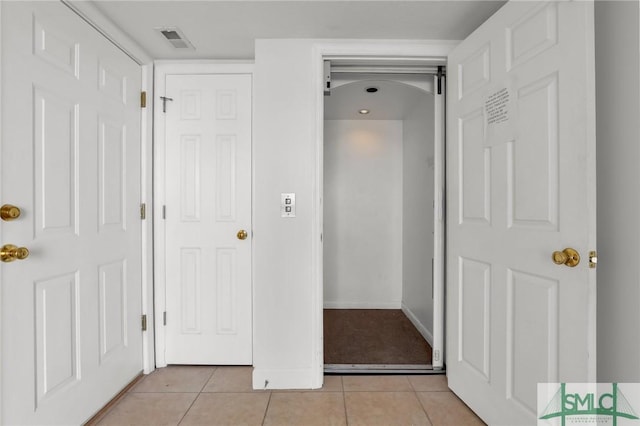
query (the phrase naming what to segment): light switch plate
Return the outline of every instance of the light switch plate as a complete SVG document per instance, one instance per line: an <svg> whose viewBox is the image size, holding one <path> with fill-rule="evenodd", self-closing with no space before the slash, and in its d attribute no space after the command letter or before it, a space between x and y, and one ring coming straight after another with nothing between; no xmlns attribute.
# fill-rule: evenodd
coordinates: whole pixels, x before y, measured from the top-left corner
<svg viewBox="0 0 640 426"><path fill-rule="evenodd" d="M295 200L295 193L281 193L281 217L285 218L296 217Z"/></svg>

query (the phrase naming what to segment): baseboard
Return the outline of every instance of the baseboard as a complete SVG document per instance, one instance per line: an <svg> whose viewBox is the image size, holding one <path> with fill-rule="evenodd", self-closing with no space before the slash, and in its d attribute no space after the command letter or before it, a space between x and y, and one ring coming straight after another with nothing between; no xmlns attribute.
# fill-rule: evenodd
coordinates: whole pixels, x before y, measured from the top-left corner
<svg viewBox="0 0 640 426"><path fill-rule="evenodd" d="M254 367L253 374L253 390L291 389L314 389L323 386L314 386L313 373L312 369L262 369Z"/></svg>
<svg viewBox="0 0 640 426"><path fill-rule="evenodd" d="M402 302L401 307L403 312L416 328L429 344L433 348L433 337L432 333L428 331L428 329L424 326L407 306Z"/></svg>
<svg viewBox="0 0 640 426"><path fill-rule="evenodd" d="M401 309L401 301L383 302L340 302L324 301L324 309Z"/></svg>

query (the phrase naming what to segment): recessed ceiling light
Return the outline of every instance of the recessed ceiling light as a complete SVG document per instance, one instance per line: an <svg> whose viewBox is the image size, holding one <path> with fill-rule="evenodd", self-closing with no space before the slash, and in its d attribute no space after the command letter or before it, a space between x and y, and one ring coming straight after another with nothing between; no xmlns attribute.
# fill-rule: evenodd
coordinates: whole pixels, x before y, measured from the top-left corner
<svg viewBox="0 0 640 426"><path fill-rule="evenodd" d="M361 109L357 112L359 112L359 114L369 114L370 111L367 109Z"/></svg>

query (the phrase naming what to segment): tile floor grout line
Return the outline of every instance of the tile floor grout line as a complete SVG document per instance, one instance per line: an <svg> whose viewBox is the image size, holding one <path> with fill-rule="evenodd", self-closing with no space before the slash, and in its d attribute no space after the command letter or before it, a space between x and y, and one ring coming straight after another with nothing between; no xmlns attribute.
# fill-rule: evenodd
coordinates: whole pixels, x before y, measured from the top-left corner
<svg viewBox="0 0 640 426"><path fill-rule="evenodd" d="M179 426L180 425L195 403L195 402L199 397L201 393L197 393L196 396L187 409L177 424L177 426Z"/></svg>
<svg viewBox="0 0 640 426"><path fill-rule="evenodd" d="M217 367L214 367L211 373L201 388L199 392L199 394L201 394L206 386L207 386L213 377L213 376L218 369Z"/></svg>
<svg viewBox="0 0 640 426"><path fill-rule="evenodd" d="M418 392L417 391L415 387L412 382L408 376L406 376L410 386L413 390L414 392Z"/></svg>
<svg viewBox="0 0 640 426"><path fill-rule="evenodd" d="M264 412L263 419L261 425L264 426L266 419L267 414L269 409L271 400L273 394L274 393L270 391L269 394L269 398Z"/></svg>
<svg viewBox="0 0 640 426"><path fill-rule="evenodd" d="M344 376L340 376L342 388L342 393L344 410L345 418L345 425L347 426L349 425L349 421L347 409L346 398L346 393L344 387Z"/></svg>
<svg viewBox="0 0 640 426"><path fill-rule="evenodd" d="M430 424L431 425L433 426L434 424L430 417L429 413L428 413L426 408L419 396L417 395L417 391L416 394L416 398L417 398L419 403L423 410L423 411L427 417L428 420Z"/></svg>

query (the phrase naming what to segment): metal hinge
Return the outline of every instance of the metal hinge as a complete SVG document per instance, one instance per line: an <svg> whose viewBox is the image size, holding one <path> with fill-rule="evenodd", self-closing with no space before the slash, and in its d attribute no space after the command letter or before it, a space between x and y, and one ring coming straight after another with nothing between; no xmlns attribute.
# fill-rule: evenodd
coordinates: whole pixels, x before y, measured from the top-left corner
<svg viewBox="0 0 640 426"><path fill-rule="evenodd" d="M163 312L163 325L166 326L167 324L167 312L165 312L167 311Z"/></svg>
<svg viewBox="0 0 640 426"><path fill-rule="evenodd" d="M141 108L146 108L147 100L147 95L146 91L142 91L140 95L140 104Z"/></svg>
<svg viewBox="0 0 640 426"><path fill-rule="evenodd" d="M589 254L589 268L596 268L598 260L596 251L590 251Z"/></svg>
<svg viewBox="0 0 640 426"><path fill-rule="evenodd" d="M147 315L145 314L141 316L141 323L142 331L147 331Z"/></svg>
<svg viewBox="0 0 640 426"><path fill-rule="evenodd" d="M141 220L145 220L146 218L146 203L141 203L140 210L140 216Z"/></svg>
<svg viewBox="0 0 640 426"><path fill-rule="evenodd" d="M166 219L166 205L163 205L162 208L162 219Z"/></svg>
<svg viewBox="0 0 640 426"><path fill-rule="evenodd" d="M440 361L440 350L435 350L433 354L434 361Z"/></svg>

